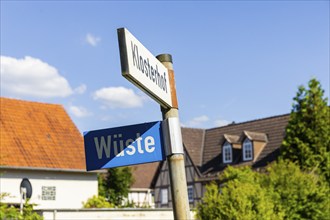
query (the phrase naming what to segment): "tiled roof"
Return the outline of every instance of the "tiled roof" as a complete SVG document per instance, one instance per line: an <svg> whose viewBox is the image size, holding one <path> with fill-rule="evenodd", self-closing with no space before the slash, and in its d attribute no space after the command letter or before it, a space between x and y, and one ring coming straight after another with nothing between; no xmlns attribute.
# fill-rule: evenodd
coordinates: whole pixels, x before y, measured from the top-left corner
<svg viewBox="0 0 330 220"><path fill-rule="evenodd" d="M190 156L196 166L201 166L202 162L203 147L204 135L205 131L204 129L188 128L182 128L181 131L182 135L183 143L189 153Z"/></svg>
<svg viewBox="0 0 330 220"><path fill-rule="evenodd" d="M248 165L255 167L262 167L275 160L279 153L279 148L284 137L285 128L288 122L289 114L260 119L216 128L208 129L182 128L181 131L184 146L197 169L201 172L204 179L214 175L217 176L217 173L225 169L226 165L222 163L221 146L225 141L225 140L232 144L234 149L234 160L231 165L235 166ZM147 188L152 185L153 178L158 174L157 170L160 163L151 163L133 166L134 170L133 175L136 181L131 188ZM242 138L244 138L247 137L253 141L261 141L266 143L255 161L246 162L242 163L242 153L241 146Z"/></svg>
<svg viewBox="0 0 330 220"><path fill-rule="evenodd" d="M160 162L153 162L155 163L151 163L135 165L131 166L132 170L133 178L134 178L134 182L131 187L132 188L145 188L143 189L151 188L151 185L154 177L157 171Z"/></svg>
<svg viewBox="0 0 330 220"><path fill-rule="evenodd" d="M1 123L0 136L1 143L0 150L0 166L39 168L73 170L85 170L85 162L83 138L78 130L64 109L61 105L32 102L5 98L1 98L1 104L0 125Z"/></svg>
<svg viewBox="0 0 330 220"><path fill-rule="evenodd" d="M221 144L224 143L224 135L233 135L242 136L242 134L249 136L253 139L258 140L266 141L267 143L253 165L253 167L262 167L275 160L279 153L279 148L284 137L285 133L285 128L288 122L289 114L278 116L262 119L241 123L235 124L231 124L227 126L210 129L205 130L205 138L203 159L202 174L212 173L216 173L223 170L226 166L222 163L221 154Z"/></svg>
<svg viewBox="0 0 330 220"><path fill-rule="evenodd" d="M181 129L182 134L182 138L184 143L185 149L187 149L191 158L196 166L201 166L202 152L204 129L186 128ZM152 187L152 182L157 174L157 169L159 168L160 162L155 162L157 163L152 163L142 164L131 166L133 170L133 176L135 180L131 188L148 188Z"/></svg>

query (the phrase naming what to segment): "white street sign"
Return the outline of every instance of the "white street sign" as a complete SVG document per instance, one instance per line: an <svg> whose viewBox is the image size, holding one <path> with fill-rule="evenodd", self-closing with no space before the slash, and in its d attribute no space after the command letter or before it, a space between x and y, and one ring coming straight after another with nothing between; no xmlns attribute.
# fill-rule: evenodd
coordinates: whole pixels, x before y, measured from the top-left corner
<svg viewBox="0 0 330 220"><path fill-rule="evenodd" d="M154 99L160 104L164 107L172 107L172 101L171 96L169 75L167 69L157 58L153 56L151 52L140 43L126 28L120 28L117 30L118 34L122 74L123 76L145 92Z"/></svg>

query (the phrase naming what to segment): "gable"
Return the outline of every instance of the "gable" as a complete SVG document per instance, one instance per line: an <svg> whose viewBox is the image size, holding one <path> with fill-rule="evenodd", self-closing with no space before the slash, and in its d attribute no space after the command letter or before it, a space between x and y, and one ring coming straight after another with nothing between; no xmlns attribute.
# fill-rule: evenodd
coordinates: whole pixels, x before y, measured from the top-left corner
<svg viewBox="0 0 330 220"><path fill-rule="evenodd" d="M0 153L0 165L6 167L18 167L41 168L60 169L81 170L85 170L85 162L83 138L78 130L64 109L61 105L32 102L5 98L1 98L0 131L0 138L1 144Z"/></svg>
<svg viewBox="0 0 330 220"><path fill-rule="evenodd" d="M189 128L184 128L184 126L181 130L182 135L182 139L187 151L188 151L190 156L192 160L196 166L201 166L202 164L202 160L204 135L205 131L203 129Z"/></svg>

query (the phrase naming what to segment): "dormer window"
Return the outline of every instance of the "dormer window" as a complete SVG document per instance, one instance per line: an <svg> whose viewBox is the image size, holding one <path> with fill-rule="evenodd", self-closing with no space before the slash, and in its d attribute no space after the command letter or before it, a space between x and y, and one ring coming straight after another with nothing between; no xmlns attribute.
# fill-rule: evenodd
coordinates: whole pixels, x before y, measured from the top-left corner
<svg viewBox="0 0 330 220"><path fill-rule="evenodd" d="M223 159L223 163L231 163L232 161L232 148L231 144L226 141L223 146L222 151Z"/></svg>
<svg viewBox="0 0 330 220"><path fill-rule="evenodd" d="M243 161L248 161L253 159L253 148L251 140L250 140L247 138L246 138L243 143Z"/></svg>

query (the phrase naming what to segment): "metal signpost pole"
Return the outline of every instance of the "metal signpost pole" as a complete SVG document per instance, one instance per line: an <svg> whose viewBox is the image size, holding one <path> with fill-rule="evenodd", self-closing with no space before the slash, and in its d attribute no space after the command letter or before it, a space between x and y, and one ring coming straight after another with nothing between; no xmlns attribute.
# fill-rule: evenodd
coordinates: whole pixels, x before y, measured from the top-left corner
<svg viewBox="0 0 330 220"><path fill-rule="evenodd" d="M184 160L184 154L182 145L181 134L181 130L179 120L178 104L177 99L175 85L175 81L172 60L172 56L169 54L161 54L156 57L168 70L171 90L172 100L172 108L167 108L161 107L163 118L165 120L173 119L177 123L174 123L175 131L173 131L174 135L178 135L179 132L181 143L177 143L181 146L181 150L171 152L171 154L167 155L167 160L169 167L169 171L171 186L171 191L174 216L175 219L190 219L190 211L188 199L187 185L186 180ZM172 146L172 148L176 148L178 146Z"/></svg>
<svg viewBox="0 0 330 220"><path fill-rule="evenodd" d="M122 75L131 82L151 97L160 104L163 116L163 121L161 125L163 138L167 159L169 166L169 170L174 218L182 220L187 219L191 219L190 214L184 162L184 154L178 110L178 105L176 93L174 74L172 62L172 58L170 54L161 54L155 58L150 51L146 48L125 28L117 29L121 63ZM149 147L150 143L148 141L145 145ZM99 143L97 149L100 151ZM95 137L91 140L95 142ZM109 158L110 153L108 149Z"/></svg>

